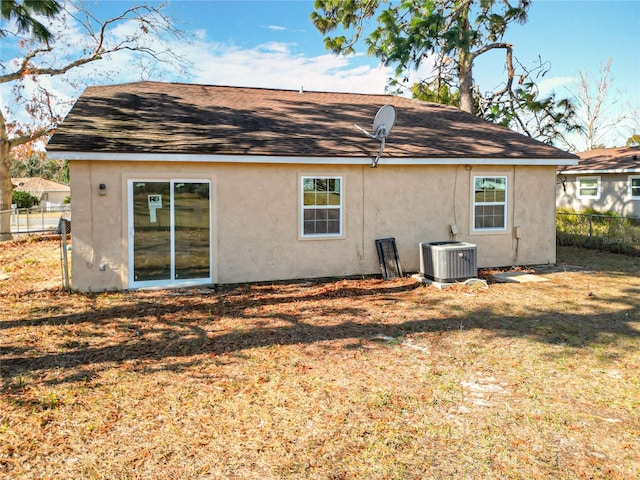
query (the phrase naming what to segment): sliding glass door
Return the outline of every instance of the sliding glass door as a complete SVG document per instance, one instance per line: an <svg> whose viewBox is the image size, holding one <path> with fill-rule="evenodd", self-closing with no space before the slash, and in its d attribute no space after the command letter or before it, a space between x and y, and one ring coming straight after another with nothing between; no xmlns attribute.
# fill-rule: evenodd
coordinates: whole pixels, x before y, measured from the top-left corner
<svg viewBox="0 0 640 480"><path fill-rule="evenodd" d="M212 283L211 262L211 186L209 181L145 180L129 181L129 288L157 286L179 286Z"/></svg>

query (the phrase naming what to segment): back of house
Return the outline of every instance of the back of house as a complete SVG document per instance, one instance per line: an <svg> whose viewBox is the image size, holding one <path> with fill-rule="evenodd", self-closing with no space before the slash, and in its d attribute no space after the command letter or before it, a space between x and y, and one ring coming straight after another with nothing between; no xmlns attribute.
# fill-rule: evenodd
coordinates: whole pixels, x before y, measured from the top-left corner
<svg viewBox="0 0 640 480"><path fill-rule="evenodd" d="M555 188L557 167L577 164L573 155L452 108L396 96L278 90L149 82L87 88L47 146L49 151L69 161L73 197L73 289L94 290L181 286L375 274L381 273L375 239L394 237L402 267L409 272L419 270L419 243L450 240L476 244L478 267L554 263L555 259ZM398 114L376 167L372 169L382 144L361 131L371 131L375 114L383 105L393 105Z"/></svg>

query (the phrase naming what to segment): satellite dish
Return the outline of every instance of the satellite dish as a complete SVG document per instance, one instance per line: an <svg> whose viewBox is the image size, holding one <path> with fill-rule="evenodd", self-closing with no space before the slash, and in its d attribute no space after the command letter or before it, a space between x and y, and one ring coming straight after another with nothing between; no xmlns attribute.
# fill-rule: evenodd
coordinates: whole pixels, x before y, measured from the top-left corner
<svg viewBox="0 0 640 480"><path fill-rule="evenodd" d="M378 139L384 139L390 132L394 125L396 117L396 111L394 106L390 105L385 105L379 109L374 119L373 125L374 137Z"/></svg>
<svg viewBox="0 0 640 480"><path fill-rule="evenodd" d="M371 134L358 125L353 125L365 133L369 138L380 140L381 144L380 149L375 159L372 164L372 168L375 168L384 150L386 139L394 125L396 118L396 110L394 106L390 105L385 105L379 109L375 116L373 124L373 134Z"/></svg>

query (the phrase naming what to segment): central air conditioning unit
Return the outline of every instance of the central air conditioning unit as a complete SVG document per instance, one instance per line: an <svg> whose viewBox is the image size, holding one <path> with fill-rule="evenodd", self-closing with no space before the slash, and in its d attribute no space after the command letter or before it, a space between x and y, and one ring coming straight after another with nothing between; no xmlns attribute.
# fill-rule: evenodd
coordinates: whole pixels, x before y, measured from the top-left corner
<svg viewBox="0 0 640 480"><path fill-rule="evenodd" d="M475 244L453 241L438 241L440 242L420 243L420 273L424 276L436 282L445 283L465 280L477 277L477 248Z"/></svg>

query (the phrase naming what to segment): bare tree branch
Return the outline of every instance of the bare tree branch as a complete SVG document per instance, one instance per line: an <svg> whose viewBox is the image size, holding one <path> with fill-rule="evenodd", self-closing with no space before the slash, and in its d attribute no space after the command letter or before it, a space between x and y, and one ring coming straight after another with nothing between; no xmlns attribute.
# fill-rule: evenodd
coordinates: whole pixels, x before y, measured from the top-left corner
<svg viewBox="0 0 640 480"><path fill-rule="evenodd" d="M51 127L35 130L26 135L19 136L11 138L9 141L10 148L13 148L17 146L32 142L44 136L50 135L55 131L55 127L51 126Z"/></svg>
<svg viewBox="0 0 640 480"><path fill-rule="evenodd" d="M492 98L499 98L504 94L511 91L515 74L515 70L513 64L513 45L505 42L497 42L486 45L476 51L472 52L473 58L475 58L480 55L494 49L505 49L506 53L505 63L507 70L507 81L504 88L493 93Z"/></svg>
<svg viewBox="0 0 640 480"><path fill-rule="evenodd" d="M48 81L39 81L40 78L58 77L72 84L69 72L112 55L125 52L137 59L146 58L161 64L184 68L188 62L165 44L167 38L184 38L183 33L174 26L171 20L163 11L164 5L140 5L129 8L118 15L100 22L78 1L66 0L62 11L50 22L55 30L49 41L25 40L13 35L17 45L24 53L19 61L3 63L0 84L13 84L14 99L0 114L0 210L7 209L10 204L12 187L10 181L11 149L51 134L59 121L54 108L56 101L63 104L48 91ZM79 27L84 43L74 38L71 44L73 53L69 53L64 38L69 31L75 34ZM126 25L131 22L131 32L124 37L115 38L113 33L119 25ZM31 117L30 123L24 120L25 115ZM0 225L0 231L5 231L5 226Z"/></svg>
<svg viewBox="0 0 640 480"><path fill-rule="evenodd" d="M49 46L34 49L26 54L17 70L7 74L0 75L0 83L5 83L21 79L27 75L62 75L73 69L103 58L104 56L125 50L137 52L164 61L170 59L179 63L185 61L169 49L157 50L139 43L142 38L138 36L128 37L112 47L105 47L106 36L111 26L130 19L141 23L141 30L145 35L151 32L156 36L165 31L171 35L180 36L181 32L173 26L171 21L162 12L160 7L153 7L146 5L140 5L128 9L121 14L101 23L98 36L93 35L93 30L88 20L82 22L83 28L95 39L95 44L87 54L65 64L55 67L39 67L32 62L38 55L53 51L53 47ZM70 14L74 18L78 19L78 15ZM154 17L153 22L147 17ZM68 7L64 10L69 12Z"/></svg>

